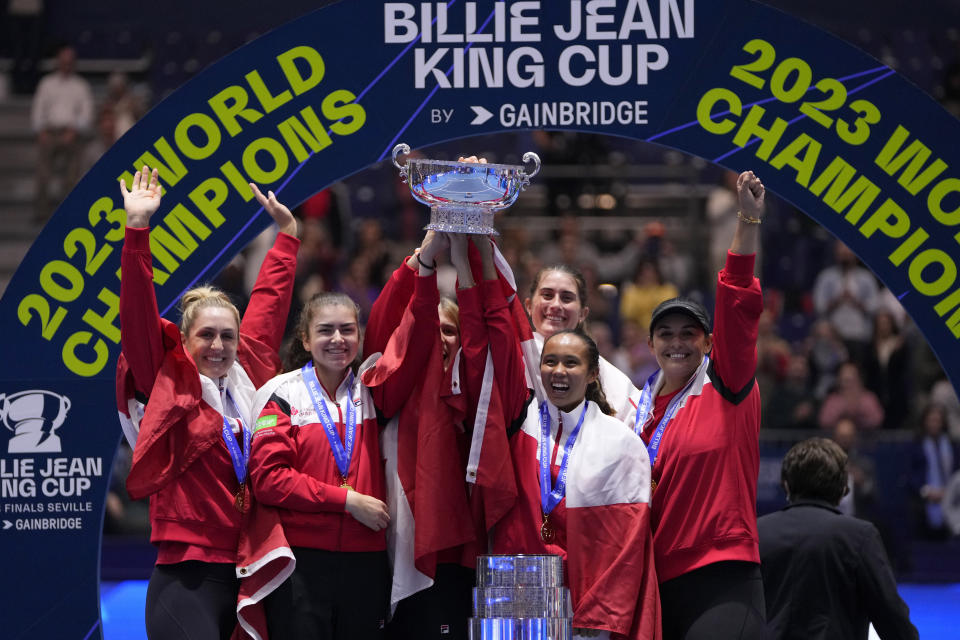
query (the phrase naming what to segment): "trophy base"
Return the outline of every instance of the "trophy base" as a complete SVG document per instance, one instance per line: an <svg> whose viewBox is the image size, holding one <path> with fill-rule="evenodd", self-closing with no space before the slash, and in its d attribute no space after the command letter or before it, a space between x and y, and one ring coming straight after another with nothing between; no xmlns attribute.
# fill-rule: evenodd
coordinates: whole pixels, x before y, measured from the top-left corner
<svg viewBox="0 0 960 640"><path fill-rule="evenodd" d="M486 208L474 207L442 207L436 206L431 208L431 221L423 229L443 232L485 235L500 235L493 226L495 211Z"/></svg>
<svg viewBox="0 0 960 640"><path fill-rule="evenodd" d="M470 640L570 640L574 638L571 619L547 618L469 618L468 633Z"/></svg>

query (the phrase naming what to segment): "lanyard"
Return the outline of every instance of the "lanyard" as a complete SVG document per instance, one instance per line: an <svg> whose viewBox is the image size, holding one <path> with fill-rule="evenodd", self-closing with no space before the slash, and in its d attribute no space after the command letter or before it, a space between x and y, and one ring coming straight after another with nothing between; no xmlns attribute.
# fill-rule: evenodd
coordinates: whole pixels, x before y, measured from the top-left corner
<svg viewBox="0 0 960 640"><path fill-rule="evenodd" d="M312 362L308 362L301 370L302 377L311 397L315 409L322 424L335 459L340 475L345 482L348 475L355 441L356 429L355 409L352 398L353 372L349 375L347 393L347 408L345 424L345 443L341 443L336 427L325 405L321 391L319 381L314 370Z"/></svg>
<svg viewBox="0 0 960 640"><path fill-rule="evenodd" d="M549 515L559 502L565 497L567 475L571 452L583 423L589 403L588 399L584 401L584 406L578 421L568 437L565 444L556 486L552 487L551 471L550 466L551 448L549 444L549 439L551 428L548 404L545 400L540 406L541 439L540 444L540 481L541 505L544 515Z"/></svg>
<svg viewBox="0 0 960 640"><path fill-rule="evenodd" d="M238 482L242 485L246 479L247 469L250 453L252 432L240 417L241 412L228 390L225 395L233 405L238 416L237 420L240 425L243 436L243 447L242 451L235 435L233 429L226 416L222 416L223 422L223 438L231 458Z"/></svg>
<svg viewBox="0 0 960 640"><path fill-rule="evenodd" d="M680 393L671 400L647 447L650 460L651 469L653 468L665 429L675 415L697 376L695 372ZM642 391L640 402L637 411L634 430L637 435L641 435L644 426L652 408L653 400L653 385L660 371L659 370L649 377ZM709 356L704 356L698 368L697 373L709 362Z"/></svg>

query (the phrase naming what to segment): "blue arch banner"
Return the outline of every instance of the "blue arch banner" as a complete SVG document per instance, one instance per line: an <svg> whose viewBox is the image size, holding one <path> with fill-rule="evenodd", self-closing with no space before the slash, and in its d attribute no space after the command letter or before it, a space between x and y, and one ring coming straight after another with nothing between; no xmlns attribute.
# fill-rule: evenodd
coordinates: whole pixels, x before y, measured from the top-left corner
<svg viewBox="0 0 960 640"><path fill-rule="evenodd" d="M120 435L113 398L113 371L119 348L119 259L125 215L116 183L144 164L159 168L166 195L151 234L158 306L169 315L184 289L211 278L269 222L246 187L250 180L281 193L283 202L298 204L317 191L382 159L402 140L415 148L456 138L528 129L566 129L615 135L673 147L736 171L753 169L769 189L792 203L850 246L906 307L956 385L960 380L960 170L960 125L932 99L889 68L853 46L774 9L746 0L632 0L391 2L355 0L321 9L263 36L203 71L151 111L110 150L65 199L24 260L0 302L3 372L0 384L0 547L9 583L3 635L12 638L99 638L98 567L101 523L112 455Z"/></svg>

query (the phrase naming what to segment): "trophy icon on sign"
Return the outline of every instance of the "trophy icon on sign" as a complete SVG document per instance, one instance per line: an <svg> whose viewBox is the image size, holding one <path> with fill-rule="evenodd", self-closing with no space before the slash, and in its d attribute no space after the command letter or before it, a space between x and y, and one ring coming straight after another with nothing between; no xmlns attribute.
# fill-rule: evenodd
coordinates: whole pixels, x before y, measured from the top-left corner
<svg viewBox="0 0 960 640"><path fill-rule="evenodd" d="M460 162L411 158L402 167L397 161L399 154L410 154L410 147L402 142L393 148L393 163L400 172L401 180L409 185L412 194L416 200L431 207L431 220L425 229L447 232L492 235L499 235L493 225L495 212L505 209L514 203L540 169L541 161L535 152L527 152L523 157L523 163L533 162L533 170L528 175L523 166L515 165Z"/></svg>
<svg viewBox="0 0 960 640"><path fill-rule="evenodd" d="M14 433L8 443L8 453L61 453L61 440L54 432L62 425L71 406L69 398L47 390L27 390L8 395L0 393L0 419L6 428Z"/></svg>

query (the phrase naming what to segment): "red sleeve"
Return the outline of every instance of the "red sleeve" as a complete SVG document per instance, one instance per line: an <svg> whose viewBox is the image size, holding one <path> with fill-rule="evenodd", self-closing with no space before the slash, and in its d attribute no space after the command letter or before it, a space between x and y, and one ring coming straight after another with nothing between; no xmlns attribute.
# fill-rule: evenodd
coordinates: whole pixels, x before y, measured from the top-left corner
<svg viewBox="0 0 960 640"><path fill-rule="evenodd" d="M391 335L399 326L405 310L413 294L416 275L414 271L406 265L407 257L403 263L392 275L373 304L369 317L364 337L363 354L363 360L375 353L384 351Z"/></svg>
<svg viewBox="0 0 960 640"><path fill-rule="evenodd" d="M518 335L511 318L510 311L499 280L486 280L481 283L484 299L484 316L491 353L494 362L495 378L503 404L503 416L508 423L513 421L525 411L528 395L523 358Z"/></svg>
<svg viewBox="0 0 960 640"><path fill-rule="evenodd" d="M432 351L430 346L439 339L439 321L437 307L439 300L436 277L435 273L425 277L415 276L414 296L405 310L399 326L391 335L382 355L373 368L364 372L362 378L364 384L370 388L376 405L384 415L391 417L399 411L412 394L423 375L423 371Z"/></svg>
<svg viewBox="0 0 960 640"><path fill-rule="evenodd" d="M282 341L291 302L296 265L296 257L300 243L298 239L285 233L279 233L272 248L268 252L261 267L240 327L240 333L247 338L259 341L274 352L278 351Z"/></svg>
<svg viewBox="0 0 960 640"><path fill-rule="evenodd" d="M295 467L298 455L294 432L299 428L292 425L289 417L278 402L271 399L260 413L251 447L251 456L249 466L252 488L257 499L264 504L304 512L345 511L347 489L321 482L315 478L299 471ZM274 423L274 418L276 423L265 427L258 426L265 422Z"/></svg>
<svg viewBox="0 0 960 640"><path fill-rule="evenodd" d="M484 322L480 287L475 286L467 289L458 289L457 296L459 311L461 346L461 360L460 364L461 380L461 388L467 398L468 416L475 413L481 390L488 347L487 328Z"/></svg>
<svg viewBox="0 0 960 640"><path fill-rule="evenodd" d="M725 268L719 272L714 323L712 357L714 370L727 388L734 394L738 394L755 376L757 365L757 343L759 319L763 309L762 295L758 279L753 275L755 255L739 255L728 252Z"/></svg>
<svg viewBox="0 0 960 640"><path fill-rule="evenodd" d="M135 228L127 227L121 255L121 281L119 311L121 327L121 348L133 376L136 389L145 394L150 393L164 357L165 352L161 322L153 284L152 256L149 244L149 228Z"/></svg>

